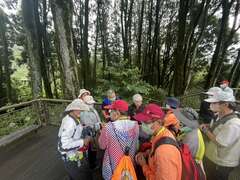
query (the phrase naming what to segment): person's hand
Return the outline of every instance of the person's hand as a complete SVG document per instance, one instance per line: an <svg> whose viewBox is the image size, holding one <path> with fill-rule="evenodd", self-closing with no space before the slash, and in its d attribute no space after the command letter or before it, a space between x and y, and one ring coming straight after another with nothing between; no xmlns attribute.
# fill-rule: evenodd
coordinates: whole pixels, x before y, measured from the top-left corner
<svg viewBox="0 0 240 180"><path fill-rule="evenodd" d="M199 127L202 132L205 133L208 131L209 127L209 125L207 124L201 124Z"/></svg>
<svg viewBox="0 0 240 180"><path fill-rule="evenodd" d="M88 144L93 141L93 138L89 136L86 136L84 139L84 145L86 146L90 145Z"/></svg>
<svg viewBox="0 0 240 180"><path fill-rule="evenodd" d="M139 164L141 166L143 166L147 164L146 161L145 157L144 157L143 153L138 153L135 157L135 159L138 165Z"/></svg>
<svg viewBox="0 0 240 180"><path fill-rule="evenodd" d="M146 159L147 156L148 158L151 152L151 149L147 149L149 150L146 150L143 154Z"/></svg>
<svg viewBox="0 0 240 180"><path fill-rule="evenodd" d="M106 124L105 122L101 122L101 128L103 128L107 125Z"/></svg>

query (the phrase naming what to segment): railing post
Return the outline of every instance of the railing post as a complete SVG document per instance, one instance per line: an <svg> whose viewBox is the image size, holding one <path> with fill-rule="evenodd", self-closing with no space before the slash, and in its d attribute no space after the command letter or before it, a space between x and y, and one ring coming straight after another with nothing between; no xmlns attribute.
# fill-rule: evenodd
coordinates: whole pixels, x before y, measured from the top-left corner
<svg viewBox="0 0 240 180"><path fill-rule="evenodd" d="M46 126L48 121L48 110L47 110L45 102L40 99L36 100L33 104L33 108L37 111L38 117L38 119L41 125Z"/></svg>

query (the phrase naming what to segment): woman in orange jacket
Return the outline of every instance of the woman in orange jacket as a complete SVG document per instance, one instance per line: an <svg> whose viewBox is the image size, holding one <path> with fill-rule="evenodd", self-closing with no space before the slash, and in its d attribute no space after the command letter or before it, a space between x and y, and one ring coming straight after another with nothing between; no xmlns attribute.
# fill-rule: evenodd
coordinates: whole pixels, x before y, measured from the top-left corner
<svg viewBox="0 0 240 180"><path fill-rule="evenodd" d="M168 129L163 126L163 113L162 109L158 106L154 104L148 104L145 108L143 113L137 114L134 118L137 120L142 122L145 126L149 127L149 130L152 131L152 137L151 141L152 145L151 149L147 152L143 153L141 152L137 154L135 158L137 163L141 166L144 174L147 180L181 180L182 170L182 164L181 155L179 151L175 146L168 144L163 144L155 148L156 144L161 138L166 137L173 138L171 139L176 140L174 136Z"/></svg>

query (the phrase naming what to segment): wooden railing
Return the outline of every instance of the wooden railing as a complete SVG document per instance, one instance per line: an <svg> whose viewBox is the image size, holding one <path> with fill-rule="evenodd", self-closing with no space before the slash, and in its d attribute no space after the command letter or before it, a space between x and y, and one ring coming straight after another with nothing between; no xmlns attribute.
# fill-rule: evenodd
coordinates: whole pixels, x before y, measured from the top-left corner
<svg viewBox="0 0 240 180"><path fill-rule="evenodd" d="M52 124L59 124L62 112L63 112L66 106L71 100L49 99L37 99L35 100L29 101L13 105L11 105L0 108L0 137L7 135L20 129L24 128L28 126L35 125L41 126L47 124L47 123Z"/></svg>

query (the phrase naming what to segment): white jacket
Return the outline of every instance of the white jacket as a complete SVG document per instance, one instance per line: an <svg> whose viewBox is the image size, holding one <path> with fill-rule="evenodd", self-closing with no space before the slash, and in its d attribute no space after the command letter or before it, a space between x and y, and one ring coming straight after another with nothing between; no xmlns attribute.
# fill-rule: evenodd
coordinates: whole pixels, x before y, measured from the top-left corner
<svg viewBox="0 0 240 180"><path fill-rule="evenodd" d="M72 155L76 153L77 149L81 148L84 144L84 140L82 139L81 138L83 128L81 124L76 122L75 121L71 116L67 115L63 118L61 125L58 135L58 151L62 154L66 154L67 156L71 154L73 154Z"/></svg>

